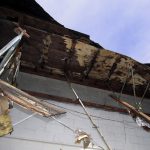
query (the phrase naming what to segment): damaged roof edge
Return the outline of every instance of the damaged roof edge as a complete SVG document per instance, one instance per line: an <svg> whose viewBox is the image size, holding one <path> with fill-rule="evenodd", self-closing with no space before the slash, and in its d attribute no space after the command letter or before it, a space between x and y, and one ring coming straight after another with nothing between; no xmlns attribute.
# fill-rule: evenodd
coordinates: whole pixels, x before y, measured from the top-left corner
<svg viewBox="0 0 150 150"><path fill-rule="evenodd" d="M55 20L46 12L45 11L35 0L1 0L0 2L0 6L6 6L4 7L10 8L14 10L19 11L19 12L27 14L32 16L35 17L39 18L43 20L49 21L60 26L64 26L62 25Z"/></svg>
<svg viewBox="0 0 150 150"><path fill-rule="evenodd" d="M8 8L8 9L12 9L16 11L19 11L21 13L27 14L34 17L39 18L39 19L47 21L53 24L57 25L61 27L65 27L63 25L58 22L54 19L34 0L12 0L14 1L10 0L1 0L0 3L0 7L3 7L4 6ZM75 37L82 37L86 39L90 40L90 36L86 34L66 28L68 31L75 35ZM91 45L98 46L96 47L102 48L99 44L94 42L95 41L91 41Z"/></svg>

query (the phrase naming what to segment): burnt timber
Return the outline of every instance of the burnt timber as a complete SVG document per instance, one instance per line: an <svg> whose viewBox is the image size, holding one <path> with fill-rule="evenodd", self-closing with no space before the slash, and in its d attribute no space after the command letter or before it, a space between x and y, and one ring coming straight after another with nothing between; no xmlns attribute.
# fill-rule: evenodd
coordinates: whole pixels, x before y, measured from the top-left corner
<svg viewBox="0 0 150 150"><path fill-rule="evenodd" d="M30 95L5 82L1 80L0 81L0 89L4 96L6 98L14 102L24 108L39 114L45 117L49 117L53 115L64 114L65 112L53 106L46 102L41 101L41 100Z"/></svg>
<svg viewBox="0 0 150 150"><path fill-rule="evenodd" d="M121 100L116 97L113 96L115 95L110 95L111 98L115 101L121 104L122 105L127 108L127 111L128 109L131 114L133 113L133 114L138 116L145 120L146 122L150 123L150 117L144 113L140 111L139 111L136 109L134 109L136 108L126 102Z"/></svg>
<svg viewBox="0 0 150 150"><path fill-rule="evenodd" d="M116 92L120 92L124 81L127 75L129 67L133 67L136 88L136 92L137 96L141 96L144 92L146 86L150 79L150 70L149 66L140 63L136 61L129 57L104 49L103 47L96 43L91 40L88 35L71 30L67 28L60 24L47 14L36 2L32 0L28 1L29 0L17 1L19 0L5 2L4 0L0 1L0 27L1 29L0 34L2 38L0 42L0 47L4 46L11 38L15 36L13 31L14 27L19 26L27 30L31 37L30 39L25 39L23 40L21 64L21 71L25 72L58 79L62 80L66 80L64 74L64 70L67 70L71 75L71 82L94 87L108 90L112 89ZM133 95L132 84L132 79L130 76L123 92L127 94ZM38 10L38 14L32 9L34 4L34 9ZM148 90L146 97L150 97L150 93ZM28 5L24 5L21 3L25 3L28 2Z"/></svg>

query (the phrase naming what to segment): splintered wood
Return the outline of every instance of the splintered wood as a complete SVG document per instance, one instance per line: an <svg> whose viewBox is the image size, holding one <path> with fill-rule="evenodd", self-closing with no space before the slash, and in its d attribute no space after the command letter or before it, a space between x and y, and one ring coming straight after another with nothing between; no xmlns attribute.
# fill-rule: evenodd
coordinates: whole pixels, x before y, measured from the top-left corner
<svg viewBox="0 0 150 150"><path fill-rule="evenodd" d="M32 96L24 92L9 84L4 81L0 80L0 86L1 94L8 98L11 102L12 101L26 109L30 110L39 114L43 116L48 117L53 115L57 115L65 113L65 112L51 105L47 102L43 102L39 99Z"/></svg>
<svg viewBox="0 0 150 150"><path fill-rule="evenodd" d="M143 119L148 123L150 123L150 117L148 116L144 113L140 111L139 111L133 106L122 100L121 100L113 95L110 95L111 98L115 101L119 103L124 106L127 110L129 110L130 113L136 115L134 116L138 116Z"/></svg>

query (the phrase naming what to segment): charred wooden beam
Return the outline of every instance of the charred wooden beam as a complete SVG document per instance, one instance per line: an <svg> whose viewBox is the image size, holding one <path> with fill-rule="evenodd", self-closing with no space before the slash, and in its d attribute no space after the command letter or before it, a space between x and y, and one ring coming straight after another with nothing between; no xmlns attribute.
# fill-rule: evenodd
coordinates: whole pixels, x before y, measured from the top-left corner
<svg viewBox="0 0 150 150"><path fill-rule="evenodd" d="M25 62L23 63L22 61L20 71L27 73L29 73L46 77L60 80L65 81L66 81L66 79L63 72L59 69L48 67L51 69L40 69L37 71L36 72L34 64ZM89 86L92 87L107 90L111 90L108 87L108 82L106 85L106 80L90 78L88 78L85 80L81 81L80 74L81 73L73 72L74 77L71 80L71 82L81 85ZM111 80L110 86L113 90L114 91L120 93L120 89L122 88L122 83L119 82L121 81ZM124 94L133 95L132 89L132 85L126 85L125 89L123 93ZM142 97L144 91L142 90L143 88L143 86L138 86L136 87L137 95L138 97ZM147 92L146 96L144 97L150 97L150 92Z"/></svg>
<svg viewBox="0 0 150 150"><path fill-rule="evenodd" d="M23 107L24 108L28 109L39 114L43 116L48 117L52 115L55 115L65 113L65 112L45 102L44 103L40 100L39 99L32 96L9 84L1 80L0 81L0 87L1 91L4 95L5 96L10 100Z"/></svg>
<svg viewBox="0 0 150 150"><path fill-rule="evenodd" d="M75 100L70 98L62 97L54 95L44 94L45 93L36 92L25 90L23 90L31 95L36 96L34 97L39 97L47 99L54 100L60 102L66 102L68 103L79 104L78 100ZM87 101L88 100L84 100L84 104L85 106L99 108L110 111L123 113L127 114L129 112L125 109L120 108L107 105L100 104L92 102L89 102L89 100Z"/></svg>
<svg viewBox="0 0 150 150"><path fill-rule="evenodd" d="M118 103L119 103L124 106L127 110L130 110L128 111L134 114L134 115L139 117L143 119L147 122L150 123L150 117L144 113L138 110L133 106L122 100L118 98L113 95L110 95L111 98Z"/></svg>

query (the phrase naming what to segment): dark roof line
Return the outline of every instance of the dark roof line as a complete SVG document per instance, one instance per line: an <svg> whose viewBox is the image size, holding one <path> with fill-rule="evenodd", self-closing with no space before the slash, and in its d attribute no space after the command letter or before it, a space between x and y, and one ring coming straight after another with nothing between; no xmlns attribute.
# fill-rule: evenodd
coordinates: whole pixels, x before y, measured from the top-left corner
<svg viewBox="0 0 150 150"><path fill-rule="evenodd" d="M0 2L0 6L4 6L8 8L14 9L14 10L22 12L26 14L28 14L32 16L37 17L43 20L50 21L50 22L61 26L64 26L62 25L55 20L46 12L45 11L35 0L1 0Z"/></svg>

